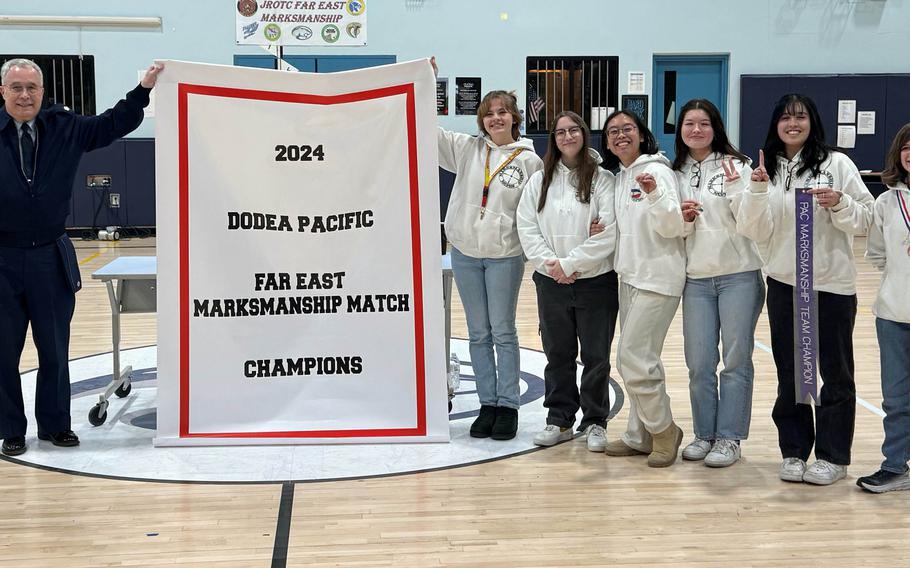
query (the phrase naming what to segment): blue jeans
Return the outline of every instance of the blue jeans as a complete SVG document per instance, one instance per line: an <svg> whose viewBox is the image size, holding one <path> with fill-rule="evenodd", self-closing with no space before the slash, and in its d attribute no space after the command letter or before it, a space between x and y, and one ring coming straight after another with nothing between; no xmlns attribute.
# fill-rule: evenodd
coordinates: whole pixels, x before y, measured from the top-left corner
<svg viewBox="0 0 910 568"><path fill-rule="evenodd" d="M705 440L726 439L743 440L748 437L751 416L754 370L752 359L755 329L764 299L765 290L759 270L699 279L687 278L683 296L683 319L685 360L689 369L689 386L695 436ZM719 344L721 340L724 366L718 377L717 368L720 362Z"/></svg>
<svg viewBox="0 0 910 568"><path fill-rule="evenodd" d="M894 473L903 473L908 471L907 463L910 458L910 324L876 318L876 329L880 349L881 377L883 400L885 438L882 447L882 452L885 457L881 469Z"/></svg>
<svg viewBox="0 0 910 568"><path fill-rule="evenodd" d="M469 336L469 348L476 386L481 405L506 407L516 409L520 407L519 370L519 349L517 332L515 323L519 289L523 275L525 262L523 255L498 259L492 258L474 258L463 254L453 247L451 254L454 279L465 311Z"/></svg>

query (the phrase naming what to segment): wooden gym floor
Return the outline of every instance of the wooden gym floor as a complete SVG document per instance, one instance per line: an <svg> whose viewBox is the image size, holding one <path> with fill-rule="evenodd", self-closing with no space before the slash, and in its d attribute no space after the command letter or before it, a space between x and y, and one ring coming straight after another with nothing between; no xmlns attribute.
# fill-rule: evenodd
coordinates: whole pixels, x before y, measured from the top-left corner
<svg viewBox="0 0 910 568"><path fill-rule="evenodd" d="M861 492L854 484L856 477L873 472L879 466L882 434L878 357L871 306L880 275L861 258L866 239L858 239L859 309L855 337L858 394L869 406L858 405L853 460L847 479L827 488L785 483L776 478L780 459L770 415L776 387L772 355L758 347L754 352L756 375L751 436L743 445L743 460L728 469L712 470L699 463L681 462L665 470L647 469L643 458L611 458L588 452L580 440L499 461L447 470L374 479L298 484L231 485L129 482L58 473L0 459L0 567L150 566L173 565L202 566L610 566L625 565L704 566L781 566L793 563L869 567L906 565L910 554L910 492L874 495ZM155 239L133 239L114 243L75 241L86 287L77 297L70 358L110 351L110 312L105 287L87 276L119 255L155 255ZM681 332L681 313L677 314L664 353L674 413L689 442L692 432ZM539 350L534 289L528 270L522 286L518 318L521 346ZM123 317L123 348L155 344L155 316ZM453 305L453 337L467 337L457 293ZM29 339L20 367L23 372L36 367L36 353ZM627 416L627 404L607 429L611 439L621 432ZM762 314L756 340L770 345L767 320Z"/></svg>

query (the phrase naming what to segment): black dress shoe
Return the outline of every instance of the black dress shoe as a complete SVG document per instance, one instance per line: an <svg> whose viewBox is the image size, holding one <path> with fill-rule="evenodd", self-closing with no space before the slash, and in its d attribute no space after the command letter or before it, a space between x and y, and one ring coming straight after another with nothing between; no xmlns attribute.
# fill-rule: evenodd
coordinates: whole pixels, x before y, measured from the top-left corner
<svg viewBox="0 0 910 568"><path fill-rule="evenodd" d="M491 437L495 440L508 440L512 439L516 436L518 427L518 410L506 407L496 407L496 412L495 421L492 428Z"/></svg>
<svg viewBox="0 0 910 568"><path fill-rule="evenodd" d="M476 438L485 438L490 436L496 416L496 407L487 405L482 405L478 417L472 424L470 428L470 436Z"/></svg>
<svg viewBox="0 0 910 568"><path fill-rule="evenodd" d="M74 431L68 430L67 431L63 431L52 434L38 433L38 437L40 440L51 441L53 445L63 447L69 447L78 446L80 442Z"/></svg>
<svg viewBox="0 0 910 568"><path fill-rule="evenodd" d="M17 436L15 437L11 437L4 439L2 446L2 454L9 456L16 456L25 453L27 449L27 447L24 436Z"/></svg>

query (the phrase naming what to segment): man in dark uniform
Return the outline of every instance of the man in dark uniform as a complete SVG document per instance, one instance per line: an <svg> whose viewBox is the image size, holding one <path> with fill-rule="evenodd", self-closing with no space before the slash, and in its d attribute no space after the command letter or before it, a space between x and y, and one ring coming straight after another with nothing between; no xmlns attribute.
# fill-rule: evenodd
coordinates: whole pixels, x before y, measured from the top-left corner
<svg viewBox="0 0 910 568"><path fill-rule="evenodd" d="M62 105L42 109L43 77L39 66L27 59L7 60L0 70L0 87L5 105L0 111L0 436L3 440L2 453L11 456L26 452L26 423L18 366L30 322L39 360L35 409L39 439L68 448L80 444L71 428L68 354L71 320L81 280L74 248L63 228L69 212L74 177L83 153L106 145L138 128L162 65L152 65L138 85L111 109L92 117L78 116Z"/></svg>

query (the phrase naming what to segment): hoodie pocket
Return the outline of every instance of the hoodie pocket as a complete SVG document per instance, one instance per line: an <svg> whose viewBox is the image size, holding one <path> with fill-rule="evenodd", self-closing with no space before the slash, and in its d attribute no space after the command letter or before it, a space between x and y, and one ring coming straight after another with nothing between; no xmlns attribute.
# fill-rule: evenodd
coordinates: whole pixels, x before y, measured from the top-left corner
<svg viewBox="0 0 910 568"><path fill-rule="evenodd" d="M734 270L741 258L741 253L725 229L708 229L696 228L695 234L686 240L692 240L687 252L689 272L701 275L721 275Z"/></svg>
<svg viewBox="0 0 910 568"><path fill-rule="evenodd" d="M457 224L459 230L464 230L464 234L459 236L466 245L480 254L484 257L500 257L514 248L520 248L514 217L487 208L481 218L481 208L477 205L465 204L461 216L461 220Z"/></svg>

